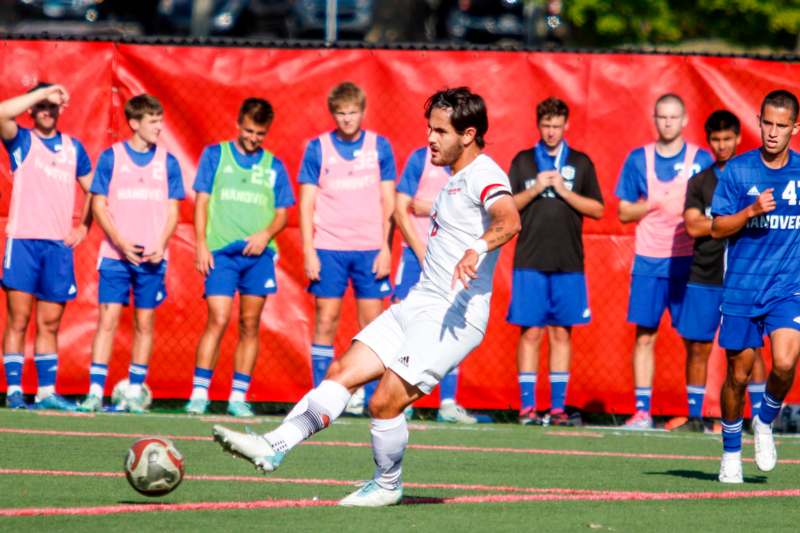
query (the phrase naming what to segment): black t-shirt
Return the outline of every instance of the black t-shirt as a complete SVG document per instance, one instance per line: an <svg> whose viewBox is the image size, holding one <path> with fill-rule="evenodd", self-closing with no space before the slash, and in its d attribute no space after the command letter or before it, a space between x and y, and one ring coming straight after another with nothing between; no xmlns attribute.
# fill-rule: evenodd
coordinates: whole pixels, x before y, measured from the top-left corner
<svg viewBox="0 0 800 533"><path fill-rule="evenodd" d="M706 284L721 285L723 281L725 241L706 236L695 239L693 261L689 281ZM688 183L684 209L695 208L706 216L710 216L711 205L718 179L715 170L719 167L715 164L690 179Z"/></svg>
<svg viewBox="0 0 800 533"><path fill-rule="evenodd" d="M522 227L515 250L514 268L539 270L545 272L584 272L584 258L582 238L582 228L583 216L550 189L542 192L520 211ZM561 172L567 188L582 196L603 202L594 166L587 155L570 148ZM538 172L533 148L518 153L512 161L509 173L512 192L517 194L533 186Z"/></svg>

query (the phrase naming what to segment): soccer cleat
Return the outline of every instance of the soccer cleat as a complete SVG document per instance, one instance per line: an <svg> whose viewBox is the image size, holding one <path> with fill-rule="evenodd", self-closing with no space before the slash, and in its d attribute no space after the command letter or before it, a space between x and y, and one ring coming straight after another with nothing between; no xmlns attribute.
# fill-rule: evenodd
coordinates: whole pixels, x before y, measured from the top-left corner
<svg viewBox="0 0 800 533"><path fill-rule="evenodd" d="M233 455L244 459L254 464L257 469L266 473L276 470L285 456L285 452L276 452L264 437L254 433L249 430L245 433L232 430L220 425L214 425L212 431L214 440L222 446L224 450Z"/></svg>
<svg viewBox="0 0 800 533"><path fill-rule="evenodd" d="M403 492L401 486L393 490L383 488L374 480L370 480L354 492L338 502L338 506L355 507L381 507L395 505L401 501Z"/></svg>
<svg viewBox="0 0 800 533"><path fill-rule="evenodd" d="M738 484L743 483L743 475L741 457L737 454L729 453L731 454L725 453L721 459L720 472L718 478L721 483Z"/></svg>
<svg viewBox="0 0 800 533"><path fill-rule="evenodd" d="M255 416L249 403L242 401L229 401L227 408L227 412L232 416L242 418L247 418Z"/></svg>
<svg viewBox="0 0 800 533"><path fill-rule="evenodd" d="M752 427L754 439L755 457L755 462L758 469L765 472L769 472L775 468L777 461L777 453L772 432L772 428L771 424L766 424L761 421L758 415L755 415L752 420Z"/></svg>
<svg viewBox="0 0 800 533"><path fill-rule="evenodd" d="M528 407L529 408L522 409L519 414L518 420L521 425L533 425L540 426L544 425L544 419L536 413L535 409Z"/></svg>
<svg viewBox="0 0 800 533"><path fill-rule="evenodd" d="M102 402L102 398L95 394L90 394L78 405L77 410L81 412L91 412L102 411L103 407Z"/></svg>
<svg viewBox="0 0 800 533"><path fill-rule="evenodd" d="M28 405L25 401L23 394L19 391L18 391L6 396L6 407L12 409L28 409Z"/></svg>
<svg viewBox="0 0 800 533"><path fill-rule="evenodd" d="M669 427L665 425L666 430L678 432L689 432L704 433L706 428L703 419L698 417L690 417L680 424Z"/></svg>
<svg viewBox="0 0 800 533"><path fill-rule="evenodd" d="M124 403L125 403L125 411L129 413L136 414L142 414L147 412L147 410L144 406L144 393L139 393L141 394L129 397L126 395Z"/></svg>
<svg viewBox="0 0 800 533"><path fill-rule="evenodd" d="M350 398L343 412L352 416L365 416L365 392L363 387L359 387Z"/></svg>
<svg viewBox="0 0 800 533"><path fill-rule="evenodd" d="M578 426L582 423L579 412L569 416L563 409L558 409L552 411L549 415L549 425L567 427Z"/></svg>
<svg viewBox="0 0 800 533"><path fill-rule="evenodd" d="M448 402L441 405L437 413L437 421L451 423L474 424L478 422L477 418L471 415L461 406L453 402Z"/></svg>
<svg viewBox="0 0 800 533"><path fill-rule="evenodd" d="M201 415L205 414L208 408L210 401L206 399L196 398L189 400L184 409L187 414L194 415Z"/></svg>
<svg viewBox="0 0 800 533"><path fill-rule="evenodd" d="M56 393L52 393L41 400L37 399L34 405L34 409L48 410L77 411L77 406L73 403L68 401Z"/></svg>
<svg viewBox="0 0 800 533"><path fill-rule="evenodd" d="M624 429L633 430L648 430L653 428L653 420L649 413L645 411L638 411L626 421L623 427Z"/></svg>

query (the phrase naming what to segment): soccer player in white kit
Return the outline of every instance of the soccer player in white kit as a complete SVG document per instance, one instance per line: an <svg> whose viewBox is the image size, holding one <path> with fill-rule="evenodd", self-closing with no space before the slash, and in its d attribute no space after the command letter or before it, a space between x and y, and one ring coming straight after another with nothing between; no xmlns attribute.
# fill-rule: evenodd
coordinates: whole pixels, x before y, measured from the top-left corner
<svg viewBox="0 0 800 533"><path fill-rule="evenodd" d="M464 87L438 91L426 101L425 115L428 120L428 140L434 165L451 167L452 175L434 203L430 233L420 281L403 301L392 306L357 334L348 352L332 363L324 380L302 398L277 429L263 435L237 432L218 425L213 428L214 439L227 451L248 460L265 473L274 471L293 447L329 425L341 414L353 392L362 385L377 378L380 382L370 403L372 446L376 467L373 479L339 502L344 506L376 507L397 504L402 498L401 464L408 439L408 430L403 412L407 406L427 394L482 341L489 315L494 270L499 254L499 248L520 231L520 219L511 195L507 174L491 159L481 152L489 122L483 98Z"/></svg>

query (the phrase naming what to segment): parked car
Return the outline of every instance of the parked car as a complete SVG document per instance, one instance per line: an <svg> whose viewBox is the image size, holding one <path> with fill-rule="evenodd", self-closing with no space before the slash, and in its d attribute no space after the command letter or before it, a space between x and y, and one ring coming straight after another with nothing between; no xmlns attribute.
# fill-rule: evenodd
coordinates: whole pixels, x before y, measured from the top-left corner
<svg viewBox="0 0 800 533"><path fill-rule="evenodd" d="M16 5L20 18L32 18L79 21L94 22L101 18L103 10L103 0L18 0Z"/></svg>
<svg viewBox="0 0 800 533"><path fill-rule="evenodd" d="M446 38L458 42L466 42L482 44L487 44L508 41L527 44L531 43L533 39L532 31L531 12L525 5L524 0L445 0L440 4L439 15L441 29L443 21Z"/></svg>
<svg viewBox="0 0 800 533"><path fill-rule="evenodd" d="M248 36L269 34L275 36L285 35L286 21L290 8L291 0L213 0L209 23L209 34L221 36ZM166 34L187 34L191 32L193 0L159 0L156 15L156 32Z"/></svg>
<svg viewBox="0 0 800 533"><path fill-rule="evenodd" d="M295 38L325 38L327 11L327 0L294 0L287 26L289 36ZM363 39L374 23L374 0L337 0L337 32L339 38L350 39Z"/></svg>

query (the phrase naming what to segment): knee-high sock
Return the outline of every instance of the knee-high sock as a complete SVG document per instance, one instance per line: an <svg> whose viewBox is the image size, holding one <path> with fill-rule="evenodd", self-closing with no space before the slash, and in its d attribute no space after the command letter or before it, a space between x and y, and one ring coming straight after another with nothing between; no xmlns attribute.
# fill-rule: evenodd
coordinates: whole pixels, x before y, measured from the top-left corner
<svg viewBox="0 0 800 533"><path fill-rule="evenodd" d="M324 380L320 385L310 391L295 407L276 430L263 435L276 452L287 452L295 446L312 435L322 430L339 417L346 406L351 394L345 387L331 380Z"/></svg>
<svg viewBox="0 0 800 533"><path fill-rule="evenodd" d="M372 436L372 444L374 460L376 467L373 479L382 487L391 490L396 489L401 485L402 463L405 449L408 442L408 429L404 413L392 419L372 419L370 431Z"/></svg>

